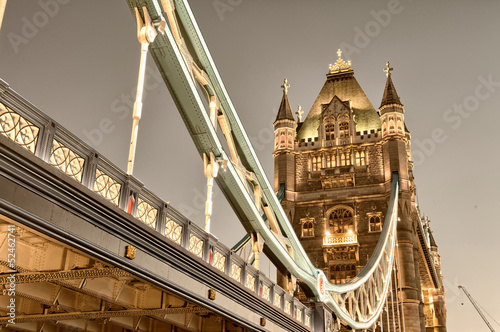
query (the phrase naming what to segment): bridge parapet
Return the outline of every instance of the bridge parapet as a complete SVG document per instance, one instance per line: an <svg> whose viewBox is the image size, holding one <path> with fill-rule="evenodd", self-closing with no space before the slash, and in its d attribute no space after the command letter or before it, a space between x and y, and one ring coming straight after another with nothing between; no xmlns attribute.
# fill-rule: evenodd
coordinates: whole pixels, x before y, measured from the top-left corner
<svg viewBox="0 0 500 332"><path fill-rule="evenodd" d="M207 233L200 227L184 216L167 202L150 191L137 179L127 174L77 137L46 115L16 92L4 81L0 79L0 135L5 136L37 157L61 172L59 176L70 178L80 190L91 190L94 199L112 209L119 209L131 215L164 238L168 242L189 252L192 259L205 261L216 271L229 277L232 281L259 297L263 301L268 302L309 329L313 329L314 311L289 294L263 274L234 253L211 234Z"/></svg>

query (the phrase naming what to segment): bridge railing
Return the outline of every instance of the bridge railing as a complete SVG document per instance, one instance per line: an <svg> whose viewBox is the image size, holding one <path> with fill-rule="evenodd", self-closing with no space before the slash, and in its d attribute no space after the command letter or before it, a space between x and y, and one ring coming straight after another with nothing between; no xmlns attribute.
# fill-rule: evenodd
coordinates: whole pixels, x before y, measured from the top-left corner
<svg viewBox="0 0 500 332"><path fill-rule="evenodd" d="M243 287L263 300L268 302L311 329L314 311L305 306L262 273L246 262L216 238L184 216L169 204L150 191L137 179L128 175L85 143L49 117L10 88L6 82L0 79L0 134L7 137L39 158L61 171L61 176L69 177L94 193L96 200L123 210L164 236L170 241L190 252L194 259L202 260Z"/></svg>

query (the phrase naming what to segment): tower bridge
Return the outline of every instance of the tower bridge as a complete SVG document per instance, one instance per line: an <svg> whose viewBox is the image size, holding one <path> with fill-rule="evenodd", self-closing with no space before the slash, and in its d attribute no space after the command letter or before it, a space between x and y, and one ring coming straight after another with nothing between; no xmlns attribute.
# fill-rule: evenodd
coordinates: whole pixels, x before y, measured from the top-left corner
<svg viewBox="0 0 500 332"><path fill-rule="evenodd" d="M128 4L135 19L142 53L128 168L125 173L27 101L4 81L0 81L0 164L1 268L4 293L0 300L0 323L13 330L44 331L70 330L95 331L135 330L144 331L327 331L359 330L374 331L446 331L444 301L437 248L427 223L421 219L415 201L409 132L404 121L404 110L391 78L391 66L387 64L387 82L379 111L374 109L355 79L350 61L345 63L339 50L337 63L330 65L326 83L305 120L295 120L287 97L289 85L285 79L281 104L275 123L275 184L271 186L251 145L203 39L187 1L128 0ZM207 180L206 228L197 226L149 190L133 174L135 147L141 113L145 60L150 51L204 163ZM212 186L215 179L248 234L238 247L248 242L252 251L251 259L242 259L210 233ZM279 270L277 284L260 271L259 260L264 253ZM225 141L216 134L220 129Z"/></svg>

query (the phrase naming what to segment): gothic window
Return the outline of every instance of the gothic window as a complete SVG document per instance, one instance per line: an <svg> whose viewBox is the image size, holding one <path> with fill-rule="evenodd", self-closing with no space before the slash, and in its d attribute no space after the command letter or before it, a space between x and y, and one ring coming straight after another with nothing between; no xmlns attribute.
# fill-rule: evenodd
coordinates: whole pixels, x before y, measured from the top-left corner
<svg viewBox="0 0 500 332"><path fill-rule="evenodd" d="M277 143L279 140L279 149L284 149L286 146L286 135L285 131L281 130L277 135Z"/></svg>
<svg viewBox="0 0 500 332"><path fill-rule="evenodd" d="M340 165L343 166L350 166L351 164L351 156L350 151L345 152L341 153L341 158Z"/></svg>
<svg viewBox="0 0 500 332"><path fill-rule="evenodd" d="M325 125L325 139L328 140L334 140L335 138L335 127L334 123L330 122Z"/></svg>
<svg viewBox="0 0 500 332"><path fill-rule="evenodd" d="M394 118L395 117L391 116L389 118L389 133L394 133L395 129L395 123Z"/></svg>
<svg viewBox="0 0 500 332"><path fill-rule="evenodd" d="M355 157L356 155L356 166L362 166L366 165L365 151L357 151Z"/></svg>
<svg viewBox="0 0 500 332"><path fill-rule="evenodd" d="M330 214L328 218L330 227L330 231L332 234L339 233L346 233L350 231L354 231L353 215L352 211L346 208L340 207L333 210Z"/></svg>
<svg viewBox="0 0 500 332"><path fill-rule="evenodd" d="M313 157L312 158L312 171L319 171L321 167L321 157L319 156L315 156Z"/></svg>
<svg viewBox="0 0 500 332"><path fill-rule="evenodd" d="M336 155L334 151L332 154L327 154L326 157L326 167L329 168L336 167Z"/></svg>
<svg viewBox="0 0 500 332"><path fill-rule="evenodd" d="M339 137L341 138L345 138L349 137L349 123L345 121L339 123Z"/></svg>
<svg viewBox="0 0 500 332"><path fill-rule="evenodd" d="M400 117L397 117L397 130L399 134L403 134L402 121Z"/></svg>
<svg viewBox="0 0 500 332"><path fill-rule="evenodd" d="M303 221L302 226L302 237L313 237L314 235L313 220L311 219L307 219Z"/></svg>
<svg viewBox="0 0 500 332"><path fill-rule="evenodd" d="M377 215L369 215L369 231L372 232L376 232L381 231L382 227L381 219L381 215L379 214L375 214Z"/></svg>
<svg viewBox="0 0 500 332"><path fill-rule="evenodd" d="M293 136L292 131L288 131L288 148L293 148Z"/></svg>

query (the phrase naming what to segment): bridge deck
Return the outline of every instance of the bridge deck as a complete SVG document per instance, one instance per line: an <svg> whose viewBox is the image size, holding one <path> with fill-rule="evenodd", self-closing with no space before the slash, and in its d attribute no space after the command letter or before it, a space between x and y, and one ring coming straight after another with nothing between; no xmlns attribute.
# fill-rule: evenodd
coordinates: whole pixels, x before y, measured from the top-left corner
<svg viewBox="0 0 500 332"><path fill-rule="evenodd" d="M108 300L105 314L100 310L90 310L88 314L100 319L114 317L129 317L128 323L117 318L118 324L135 324L141 328L146 323L138 317L166 318L158 324L182 320L181 328L197 331L198 325L213 321L220 325L232 322L241 328L266 331L309 331L314 324L314 311L307 308L226 247L148 190L135 178L128 176L73 135L46 116L0 80L0 119L2 123L0 139L0 212L4 237L9 222L19 226L18 238L19 248L27 244L26 251L20 251L17 256L36 252L38 247L23 238L27 234L46 247L58 248L59 256L47 257L34 265L20 257L18 276L26 290L25 298L30 300L30 292L38 289L25 286L33 283L57 293L57 284L63 289L71 289L65 283L81 282L77 291L85 294L86 288L97 287L101 283L114 289L141 290L142 297L163 299L150 306L140 305L135 302L121 303L119 294L114 302ZM20 317L25 323L75 319L70 309L81 310L47 303L54 298L33 295L31 299L46 306L42 313L26 310ZM87 274L71 270L67 262L70 255L92 263L81 265ZM178 308L165 299L166 294L186 308L172 313L166 309ZM8 272L6 256L2 250L2 272ZM135 259L125 258L127 248L135 250ZM47 276L48 269L43 266L57 266L55 275ZM6 312L5 295L0 303L1 311ZM215 300L209 299L209 290L215 291ZM98 292L92 294L93 298L101 298ZM92 276L101 267L95 280ZM65 275L70 281L61 282ZM43 277L39 276L35 271L42 271Z"/></svg>

